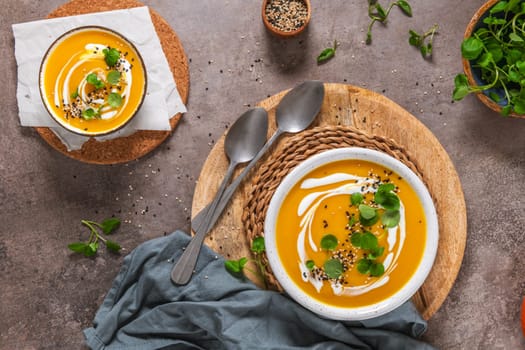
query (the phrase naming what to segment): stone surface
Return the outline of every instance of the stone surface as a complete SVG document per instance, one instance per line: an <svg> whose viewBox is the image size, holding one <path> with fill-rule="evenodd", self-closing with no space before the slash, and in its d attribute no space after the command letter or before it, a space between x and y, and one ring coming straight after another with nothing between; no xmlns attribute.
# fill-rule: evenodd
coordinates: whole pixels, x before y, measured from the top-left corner
<svg viewBox="0 0 525 350"><path fill-rule="evenodd" d="M115 215L126 221L113 237L129 251L142 242L180 228L188 230L193 190L202 165L215 141L240 114L258 101L307 79L352 84L382 93L405 108L430 128L448 152L458 171L466 198L469 229L464 261L456 283L443 306L430 321L425 340L442 349L516 349L525 347L519 324L519 308L525 288L525 276L522 272L525 218L522 185L525 181L525 120L504 118L492 112L471 95L459 103L450 103L454 75L461 71L459 47L464 30L471 16L484 1L412 1L414 17L407 18L394 8L387 26L374 25L372 46L364 45L367 22L367 2L355 0L313 1L313 18L307 31L297 38L282 40L267 34L260 17L261 2L237 0L221 1L145 1L166 19L178 34L190 59L190 94L187 113L171 137L155 151L144 158L123 165L93 166L72 160L51 149L34 130L20 127L16 99L16 66L11 24L40 19L62 3L58 1L0 0L0 75L3 79L2 117L0 121L0 314L0 349L74 349L83 347L82 329L89 326L122 261L122 257L102 251L91 260L69 253L67 244L87 236L80 219L100 220ZM439 24L432 61L424 60L407 42L409 29L423 31L435 23ZM315 59L322 49L332 44L335 38L340 44L334 59L323 65L317 65Z"/></svg>

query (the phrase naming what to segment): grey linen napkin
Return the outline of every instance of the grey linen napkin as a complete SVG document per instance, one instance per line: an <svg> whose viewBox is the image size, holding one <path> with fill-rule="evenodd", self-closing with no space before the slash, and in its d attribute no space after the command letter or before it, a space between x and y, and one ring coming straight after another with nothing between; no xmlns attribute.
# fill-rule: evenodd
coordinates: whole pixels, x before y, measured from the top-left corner
<svg viewBox="0 0 525 350"><path fill-rule="evenodd" d="M207 247L202 248L195 275L187 286L175 286L170 279L171 269L189 240L189 236L180 230L170 235L145 242L125 258L121 269L95 317L93 327L83 330L89 348L95 349L320 349L435 349L429 345L415 339L426 330L426 324L411 303L407 303L385 316L361 322L343 322L324 319L305 309L285 295L276 292L261 290L249 281L233 277L224 269L224 259Z"/></svg>

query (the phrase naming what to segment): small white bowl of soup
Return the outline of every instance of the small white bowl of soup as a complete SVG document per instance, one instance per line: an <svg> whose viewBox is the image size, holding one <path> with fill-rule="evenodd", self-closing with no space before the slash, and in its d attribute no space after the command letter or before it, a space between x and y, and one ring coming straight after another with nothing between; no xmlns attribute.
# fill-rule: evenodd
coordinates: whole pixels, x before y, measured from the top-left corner
<svg viewBox="0 0 525 350"><path fill-rule="evenodd" d="M430 194L421 179L400 161L383 153L369 149L352 147L331 150L312 156L297 166L284 178L271 199L264 223L264 231L267 254L272 271L286 293L306 308L326 318L341 320L364 320L382 315L396 308L411 298L424 282L432 267L436 255L439 235L437 214Z"/></svg>
<svg viewBox="0 0 525 350"><path fill-rule="evenodd" d="M39 84L41 96L45 107L51 116L59 125L72 132L86 136L98 136L108 134L120 129L132 119L139 109L145 97L147 84L146 69L139 53L133 44L123 36L112 30L97 26L86 26L77 28L67 32L54 41L44 56L40 69Z"/></svg>

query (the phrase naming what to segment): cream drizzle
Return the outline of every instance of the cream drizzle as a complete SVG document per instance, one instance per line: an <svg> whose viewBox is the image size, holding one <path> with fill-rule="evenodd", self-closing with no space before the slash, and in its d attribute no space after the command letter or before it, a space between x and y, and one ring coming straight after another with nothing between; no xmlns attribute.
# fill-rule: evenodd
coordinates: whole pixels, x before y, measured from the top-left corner
<svg viewBox="0 0 525 350"><path fill-rule="evenodd" d="M344 194L349 195L359 192L364 193L373 193L377 190L371 186L366 186L373 184L376 180L343 173L338 173L319 178L310 178L303 180L300 187L304 189L312 189L323 186L340 184L337 187L308 194L303 198L298 207L297 214L300 218L300 230L297 241L297 251L299 258L298 262L303 281L311 283L319 293L323 286L323 281L313 277L306 265L307 257L305 248L306 240L313 251L317 252L319 249L313 239L312 228L312 224L315 213L323 201L330 197ZM354 296L363 294L380 287L388 283L390 274L395 268L406 237L405 207L400 200L400 220L398 226L388 229L386 257L383 263L385 270L384 274L369 284L351 287L344 287L340 284L334 281L329 281L334 295L339 295ZM394 252L398 238L400 242Z"/></svg>
<svg viewBox="0 0 525 350"><path fill-rule="evenodd" d="M71 91L69 88L70 79L76 70L80 68L85 63L91 60L97 60L104 59L103 49L107 46L101 44L89 43L84 46L85 51L70 58L60 71L57 77L54 88L54 100L55 106L67 105L71 105ZM129 95L132 84L131 63L122 56L119 60L119 70L121 74L121 78L124 82L124 90L120 93L117 88L112 88L111 92L119 92L123 99L123 103L118 109L123 110L127 104L129 99L124 97ZM81 106L78 106L83 110L90 107L88 100L86 88L87 83L86 79L89 74L96 73L99 79L105 81L106 77L105 71L101 68L95 68L83 74L83 79L78 87L78 91L81 101ZM105 105L104 99L91 100L91 106L95 105L102 109L100 110L102 119L109 119L114 117L119 112L112 107ZM71 66L71 62L78 57L79 61L75 63ZM62 92L61 96L59 93L60 89ZM65 75L64 79L61 78Z"/></svg>

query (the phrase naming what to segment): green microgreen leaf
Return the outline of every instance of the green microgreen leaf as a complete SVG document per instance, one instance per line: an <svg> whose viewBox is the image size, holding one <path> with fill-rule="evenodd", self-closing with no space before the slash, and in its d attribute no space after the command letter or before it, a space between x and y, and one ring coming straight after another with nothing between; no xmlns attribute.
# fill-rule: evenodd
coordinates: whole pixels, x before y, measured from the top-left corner
<svg viewBox="0 0 525 350"><path fill-rule="evenodd" d="M325 262L323 266L325 272L328 277L328 278L335 279L339 278L342 275L343 271L343 266L341 262L337 259L330 259Z"/></svg>
<svg viewBox="0 0 525 350"><path fill-rule="evenodd" d="M317 62L318 64L323 63L329 60L334 57L337 49L337 42L338 41L334 40L333 47L330 47L325 49L321 52L317 58Z"/></svg>
<svg viewBox="0 0 525 350"><path fill-rule="evenodd" d="M489 13L491 14L495 14L501 12L505 10L507 5L507 1L500 1L490 9Z"/></svg>
<svg viewBox="0 0 525 350"><path fill-rule="evenodd" d="M377 191L382 192L390 192L395 190L395 185L392 183L388 182L386 183L382 183L377 189Z"/></svg>
<svg viewBox="0 0 525 350"><path fill-rule="evenodd" d="M461 47L461 52L463 57L469 60L472 60L477 59L483 50L484 44L483 46L483 42L475 37L469 37L462 42Z"/></svg>
<svg viewBox="0 0 525 350"><path fill-rule="evenodd" d="M353 205L358 205L362 203L364 199L363 195L359 192L355 192L357 193L352 193L350 197L351 203Z"/></svg>
<svg viewBox="0 0 525 350"><path fill-rule="evenodd" d="M403 0L398 0L396 3L397 6L401 8L401 9L407 16L412 17L412 11L411 7L407 1Z"/></svg>
<svg viewBox="0 0 525 350"><path fill-rule="evenodd" d="M372 226L376 223L377 223L379 219L379 215L376 215L370 219L365 219L360 213L359 220L360 224L364 226Z"/></svg>
<svg viewBox="0 0 525 350"><path fill-rule="evenodd" d="M68 245L68 248L74 252L80 253L84 253L87 247L87 244L83 242L75 242Z"/></svg>
<svg viewBox="0 0 525 350"><path fill-rule="evenodd" d="M117 49L113 48L106 48L102 50L105 57L105 61L108 66L111 67L115 66L118 61L120 58L120 53Z"/></svg>
<svg viewBox="0 0 525 350"><path fill-rule="evenodd" d="M370 265L370 275L376 277L378 277L384 274L384 266L382 263L374 262Z"/></svg>
<svg viewBox="0 0 525 350"><path fill-rule="evenodd" d="M377 213L376 209L364 204L360 204L358 207L360 214L361 217L367 220L373 219L376 215L377 217Z"/></svg>
<svg viewBox="0 0 525 350"><path fill-rule="evenodd" d="M507 116L511 113L512 109L512 106L511 105L507 105L502 108L502 114L503 116Z"/></svg>
<svg viewBox="0 0 525 350"><path fill-rule="evenodd" d="M361 248L364 249L370 250L377 249L378 245L378 240L376 236L370 232L367 231L366 230L361 238Z"/></svg>
<svg viewBox="0 0 525 350"><path fill-rule="evenodd" d="M494 102L499 103L499 102L501 99L499 95L497 93L493 92L489 92L489 96Z"/></svg>
<svg viewBox="0 0 525 350"><path fill-rule="evenodd" d="M385 248L383 247L376 247L376 248L371 250L367 257L368 259L373 260L379 258L384 252Z"/></svg>
<svg viewBox="0 0 525 350"><path fill-rule="evenodd" d="M379 186L374 196L374 201L381 206L386 209L397 210L400 208L400 202L399 198L393 191L393 184L386 184Z"/></svg>
<svg viewBox="0 0 525 350"><path fill-rule="evenodd" d="M107 218L109 219L105 219L101 224L101 227L103 231L106 235L108 235L112 233L119 227L121 223L119 219L117 218Z"/></svg>
<svg viewBox="0 0 525 350"><path fill-rule="evenodd" d="M437 34L438 26L436 23L435 25L425 32L420 34L413 30L409 30L409 44L419 49L423 58L429 58L432 56L433 40L435 34Z"/></svg>
<svg viewBox="0 0 525 350"><path fill-rule="evenodd" d="M113 70L108 73L107 78L108 83L112 85L116 85L120 82L121 74L119 71Z"/></svg>
<svg viewBox="0 0 525 350"><path fill-rule="evenodd" d="M92 85L97 89L103 88L106 85L98 78L97 74L93 73L91 73L87 75L86 80L88 83Z"/></svg>
<svg viewBox="0 0 525 350"><path fill-rule="evenodd" d="M93 242L88 244L84 253L84 255L89 256L93 256L97 253L98 247L99 247L98 242Z"/></svg>
<svg viewBox="0 0 525 350"><path fill-rule="evenodd" d="M387 16L387 13L385 9L378 3L375 4L376 13L380 21L382 21L386 20Z"/></svg>
<svg viewBox="0 0 525 350"><path fill-rule="evenodd" d="M398 210L387 210L382 214L381 219L382 223L388 228L392 228L397 226L399 224L400 218L400 211Z"/></svg>
<svg viewBox="0 0 525 350"><path fill-rule="evenodd" d="M265 250L265 242L264 237L260 236L257 236L252 242L251 251L256 253L259 254L263 253Z"/></svg>
<svg viewBox="0 0 525 350"><path fill-rule="evenodd" d="M305 264L308 269L308 270L312 271L315 266L315 264L313 260L307 260Z"/></svg>
<svg viewBox="0 0 525 350"><path fill-rule="evenodd" d="M98 112L96 111L92 108L88 108L82 111L82 115L83 119L87 120L91 120L94 119L99 116Z"/></svg>
<svg viewBox="0 0 525 350"><path fill-rule="evenodd" d="M330 234L326 234L328 235L324 235L321 240L321 248L325 250L333 250L337 247L338 243L338 242L337 238L334 235Z"/></svg>
<svg viewBox="0 0 525 350"><path fill-rule="evenodd" d="M368 273L369 270L372 263L370 260L366 259L360 259L357 264L357 268L358 270L361 274L365 274Z"/></svg>
<svg viewBox="0 0 525 350"><path fill-rule="evenodd" d="M384 274L384 266L382 263L371 261L373 260L365 259L360 259L357 264L357 268L359 272L363 274L367 274L367 273L374 277L378 277Z"/></svg>
<svg viewBox="0 0 525 350"><path fill-rule="evenodd" d="M109 250L113 252L119 252L121 248L121 247L118 243L108 240L106 240L105 244L108 249Z"/></svg>
<svg viewBox="0 0 525 350"><path fill-rule="evenodd" d="M227 270L233 273L241 273L243 270L248 261L247 257L243 257L237 260L229 260L225 261L225 266Z"/></svg>
<svg viewBox="0 0 525 350"><path fill-rule="evenodd" d="M70 98L73 100L75 100L79 95L78 90L78 86L74 92L70 94Z"/></svg>
<svg viewBox="0 0 525 350"><path fill-rule="evenodd" d="M123 99L121 95L115 92L111 92L108 96L107 102L111 107L116 108L120 107L122 105Z"/></svg>
<svg viewBox="0 0 525 350"><path fill-rule="evenodd" d="M469 87L468 80L465 74L457 74L454 80L455 87L453 91L453 100L457 101L461 100L467 95L468 95L470 91Z"/></svg>
<svg viewBox="0 0 525 350"><path fill-rule="evenodd" d="M348 226L351 227L356 223L358 222L358 221L354 215L352 215L349 219Z"/></svg>
<svg viewBox="0 0 525 350"><path fill-rule="evenodd" d="M366 232L354 232L351 236L351 242L355 247L363 249L376 249L378 246L378 240L376 236L370 232L368 231L364 231Z"/></svg>

